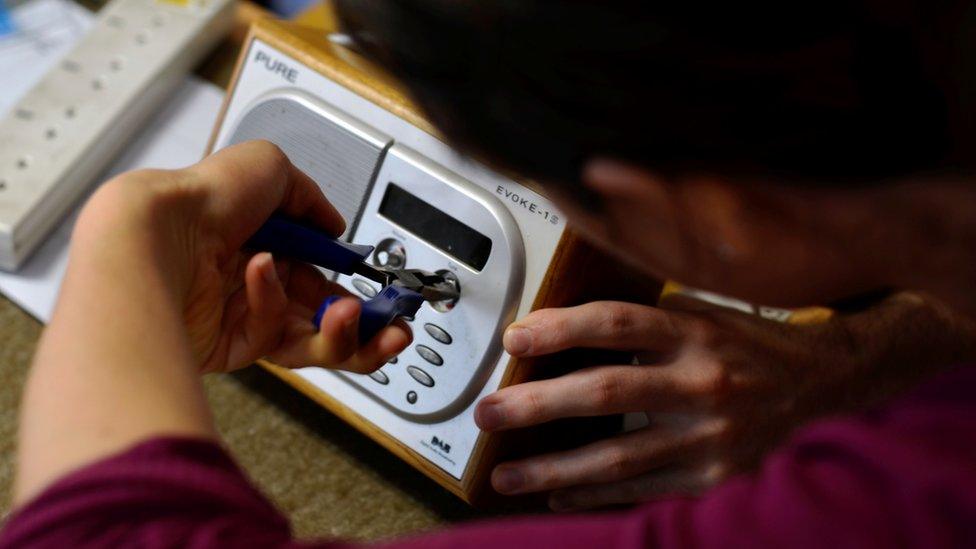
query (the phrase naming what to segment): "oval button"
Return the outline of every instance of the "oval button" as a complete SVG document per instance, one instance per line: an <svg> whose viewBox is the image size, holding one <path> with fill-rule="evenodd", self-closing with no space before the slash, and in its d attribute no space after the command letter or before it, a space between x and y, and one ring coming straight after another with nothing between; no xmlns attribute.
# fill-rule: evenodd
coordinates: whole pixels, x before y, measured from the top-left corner
<svg viewBox="0 0 976 549"><path fill-rule="evenodd" d="M369 377L375 381L381 384L386 385L390 382L389 377L385 373L380 370L377 370L369 374Z"/></svg>
<svg viewBox="0 0 976 549"><path fill-rule="evenodd" d="M409 391L406 395L406 399L408 403L412 404L416 403L418 395L415 391Z"/></svg>
<svg viewBox="0 0 976 549"><path fill-rule="evenodd" d="M371 298L377 296L377 289L366 281L359 279L353 279L352 284L355 288L358 291L367 298Z"/></svg>
<svg viewBox="0 0 976 549"><path fill-rule="evenodd" d="M417 353L424 359L435 366L440 366L444 363L442 357L434 350L424 345L417 345L416 348Z"/></svg>
<svg viewBox="0 0 976 549"><path fill-rule="evenodd" d="M408 366L407 371L411 377L421 384L428 387L433 387L435 383L433 378L423 370L415 366Z"/></svg>
<svg viewBox="0 0 976 549"><path fill-rule="evenodd" d="M451 335L437 325L430 323L426 323L424 326L425 331L433 338L439 342L445 344L451 344L453 340Z"/></svg>

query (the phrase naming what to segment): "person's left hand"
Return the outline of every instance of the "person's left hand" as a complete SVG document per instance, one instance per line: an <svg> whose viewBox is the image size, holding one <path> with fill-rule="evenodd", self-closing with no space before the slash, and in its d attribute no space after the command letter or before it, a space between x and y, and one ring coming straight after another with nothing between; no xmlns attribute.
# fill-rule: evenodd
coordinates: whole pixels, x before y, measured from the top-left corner
<svg viewBox="0 0 976 549"><path fill-rule="evenodd" d="M639 363L589 367L557 378L506 387L480 401L475 420L483 430L494 431L530 426L561 418L645 412L650 425L584 447L500 464L493 472L492 483L501 494L552 491L549 500L552 509L563 510L636 502L669 493L698 493L736 472L755 466L760 457L796 425L811 416L836 409L847 395L848 382L863 374L841 320L808 326L791 326L728 310L681 312L622 302L597 302L569 308L538 310L510 326L504 337L505 348L514 356L539 356L577 347L635 351Z"/></svg>

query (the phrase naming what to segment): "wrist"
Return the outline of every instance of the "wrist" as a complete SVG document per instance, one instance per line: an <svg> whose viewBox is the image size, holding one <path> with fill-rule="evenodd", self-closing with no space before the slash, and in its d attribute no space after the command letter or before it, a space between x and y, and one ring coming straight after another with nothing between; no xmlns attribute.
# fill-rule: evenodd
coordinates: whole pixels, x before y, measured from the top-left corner
<svg viewBox="0 0 976 549"><path fill-rule="evenodd" d="M109 181L99 189L82 209L72 235L72 266L100 270L110 267L138 276L150 269L156 273L153 279L162 282L178 299L185 295L191 274L186 272L186 266L192 265L189 252L197 227L194 215L186 215L198 209L202 198L172 182L179 172L148 170L126 174Z"/></svg>

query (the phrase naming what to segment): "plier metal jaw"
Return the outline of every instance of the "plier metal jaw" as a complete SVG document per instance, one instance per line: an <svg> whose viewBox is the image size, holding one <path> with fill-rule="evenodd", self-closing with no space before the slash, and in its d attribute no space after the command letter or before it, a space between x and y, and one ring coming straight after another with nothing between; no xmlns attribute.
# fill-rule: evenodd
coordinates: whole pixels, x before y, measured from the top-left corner
<svg viewBox="0 0 976 549"><path fill-rule="evenodd" d="M364 262L356 266L355 273L379 283L384 288L391 285L397 285L418 293L427 301L433 302L455 300L459 297L459 290L456 285L447 279L444 275L418 269L391 269L383 267L377 267Z"/></svg>
<svg viewBox="0 0 976 549"><path fill-rule="evenodd" d="M373 297L363 303L359 325L359 340L365 343L397 317L413 318L424 301L438 302L455 301L459 298L460 290L457 284L444 275L417 269L394 269L372 265L366 261L375 247L342 242L319 230L281 216L272 216L248 241L244 247L256 251L267 251L279 256L308 263L346 275L358 274L381 285L382 289ZM312 321L319 328L325 310L341 296L330 296L321 304Z"/></svg>

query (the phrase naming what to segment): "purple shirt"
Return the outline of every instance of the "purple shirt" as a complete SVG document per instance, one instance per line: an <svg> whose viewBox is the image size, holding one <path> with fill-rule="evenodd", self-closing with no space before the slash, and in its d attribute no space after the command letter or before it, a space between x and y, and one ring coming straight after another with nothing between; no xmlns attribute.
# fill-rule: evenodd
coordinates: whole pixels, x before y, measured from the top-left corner
<svg viewBox="0 0 976 549"><path fill-rule="evenodd" d="M394 547L433 549L444 547L620 548L671 547L835 547L976 547L976 366L954 369L880 411L855 417L819 422L801 430L786 446L769 457L758 475L734 478L700 498L674 499L648 504L623 512L566 516L542 516L474 524L389 544ZM63 477L11 517L0 537L0 547L99 547L127 545L149 547L277 546L281 547L342 546L335 542L301 543L292 540L287 520L251 485L230 457L216 444L197 440L158 438Z"/></svg>

